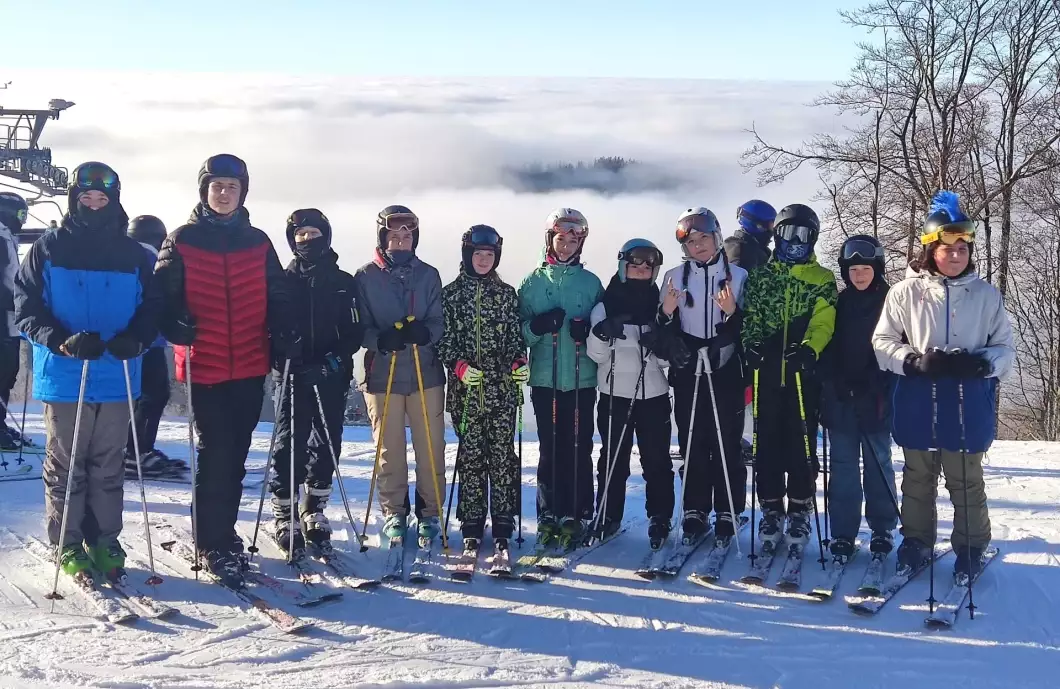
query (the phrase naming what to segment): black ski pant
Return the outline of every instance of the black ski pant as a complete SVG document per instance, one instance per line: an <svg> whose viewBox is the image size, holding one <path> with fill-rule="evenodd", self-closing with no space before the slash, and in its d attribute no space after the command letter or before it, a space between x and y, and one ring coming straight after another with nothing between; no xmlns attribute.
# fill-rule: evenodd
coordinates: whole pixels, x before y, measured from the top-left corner
<svg viewBox="0 0 1060 689"><path fill-rule="evenodd" d="M133 423L137 432L140 452L147 453L154 449L160 420L170 396L170 374L165 347L156 347L147 350L142 356L141 379L141 397L136 403ZM130 457L134 452L133 438L131 431L127 443L127 451Z"/></svg>
<svg viewBox="0 0 1060 689"><path fill-rule="evenodd" d="M16 382L20 366L20 351L21 337L2 337L0 341L0 398L3 402L5 408L13 413L9 406L11 392ZM3 416L0 420L0 429L7 430L8 415L0 412Z"/></svg>
<svg viewBox="0 0 1060 689"><path fill-rule="evenodd" d="M217 549L242 551L242 545L235 530L242 494L242 482L245 475L245 465L254 430L259 420L264 397L264 375L210 385L192 383L192 406L198 441L198 461L194 487L197 513L199 548L204 551Z"/></svg>
<svg viewBox="0 0 1060 689"><path fill-rule="evenodd" d="M339 456L340 452L349 381L345 376L338 375L323 379L316 386L320 394L320 401L326 418L322 420L313 386L295 382L294 389L294 421L292 429L291 388L288 382L276 421L276 441L272 458L273 471L268 490L279 499L290 499L290 474L292 441L294 448L294 477L296 495L301 484L314 489L326 489L331 487L335 467L333 458ZM332 448L327 447L325 425L332 442ZM279 393L280 382L278 378L274 389Z"/></svg>
<svg viewBox="0 0 1060 689"><path fill-rule="evenodd" d="M693 368L673 376L674 414L678 429L678 439L682 458L688 457L688 468L682 470L682 477L688 484L685 493L684 509L700 511L707 515L713 509L716 515L730 512L729 494L731 490L736 517L745 509L747 472L741 455L741 440L744 421L744 383L739 360L734 356L708 379L706 371L701 374L696 405L695 424L691 436L691 448L689 448L689 431L696 381ZM709 384L712 379L718 412L725 461L723 465ZM726 489L726 468L729 481Z"/></svg>
<svg viewBox="0 0 1060 689"><path fill-rule="evenodd" d="M593 413L597 392L595 388L583 388L577 391L559 391L556 397L556 420L553 424L553 392L552 387L531 387L531 397L538 428L540 455L537 478L538 482L537 508L539 519L547 514L559 520L570 517L588 520L593 516ZM574 453L575 406L579 409L579 450L577 458ZM557 447L553 447L552 431L555 424ZM575 489L575 466L577 475L577 485Z"/></svg>
<svg viewBox="0 0 1060 689"><path fill-rule="evenodd" d="M817 430L819 419L818 402L820 395L820 386L812 376L802 373L802 395L806 418L805 423L801 418L798 389L790 372L786 385L780 386L778 381L766 381L763 371L758 390L758 448L755 463L758 499L763 509L776 509L783 513L810 509L816 490L816 482L820 467L817 455ZM785 495L789 502L787 511L784 504ZM807 439L809 444L809 459L806 452Z"/></svg>
<svg viewBox="0 0 1060 689"><path fill-rule="evenodd" d="M669 451L672 428L670 399L668 394L646 399L640 398L633 400L601 394L597 412L599 430L603 443L597 466L597 509L601 524L608 520L621 521L624 515L624 504L627 480L630 474L631 453L635 434L645 483L646 511L648 518L658 516L669 519L673 512L675 499L672 462ZM608 468L615 446L619 449L614 461L610 483L606 481ZM600 515L601 505L606 491L607 500L604 512ZM630 419L622 435L628 413Z"/></svg>

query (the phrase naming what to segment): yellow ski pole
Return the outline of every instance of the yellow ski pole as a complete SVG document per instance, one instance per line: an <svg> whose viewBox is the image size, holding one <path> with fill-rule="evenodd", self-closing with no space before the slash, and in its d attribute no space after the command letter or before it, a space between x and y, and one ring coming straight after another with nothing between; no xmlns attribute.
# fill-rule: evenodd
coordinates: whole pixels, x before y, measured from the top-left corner
<svg viewBox="0 0 1060 689"><path fill-rule="evenodd" d="M384 436L388 414L390 395L396 366L397 352L391 352L389 369L384 399L382 417L377 436L375 460L370 485L367 510L361 533L358 539L360 544L360 551L365 553L368 549L366 542L366 535L381 459Z"/></svg>
<svg viewBox="0 0 1060 689"><path fill-rule="evenodd" d="M439 484L435 458L431 436L429 418L426 402L418 345L412 343L412 348L422 411L427 442L428 454L437 506L440 514L443 491ZM443 551L448 551L448 541L446 531L442 530L442 541ZM410 316L406 320L411 323L415 318Z"/></svg>

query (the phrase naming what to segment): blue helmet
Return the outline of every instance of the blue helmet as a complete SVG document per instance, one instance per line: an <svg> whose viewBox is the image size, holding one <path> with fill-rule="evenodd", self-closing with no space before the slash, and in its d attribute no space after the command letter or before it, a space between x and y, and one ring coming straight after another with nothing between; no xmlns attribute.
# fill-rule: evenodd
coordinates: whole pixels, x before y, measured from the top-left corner
<svg viewBox="0 0 1060 689"><path fill-rule="evenodd" d="M637 264L646 264L652 267L652 279L653 283L657 278L663 261L663 255L656 245L647 239L635 238L628 241L622 246L618 256L618 269L617 274L621 282L626 282L626 267L631 261Z"/></svg>
<svg viewBox="0 0 1060 689"><path fill-rule="evenodd" d="M753 199L744 203L738 208L737 217L739 225L743 230L757 239L767 243L772 235L777 213L773 206L763 200Z"/></svg>

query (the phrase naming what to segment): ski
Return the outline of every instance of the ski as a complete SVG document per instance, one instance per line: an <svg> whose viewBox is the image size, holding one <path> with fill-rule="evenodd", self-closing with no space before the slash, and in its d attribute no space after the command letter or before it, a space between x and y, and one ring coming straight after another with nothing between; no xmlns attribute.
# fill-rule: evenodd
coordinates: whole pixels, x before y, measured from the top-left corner
<svg viewBox="0 0 1060 689"><path fill-rule="evenodd" d="M860 596L848 599L848 607L854 612L866 614L875 614L908 583L919 574L928 568L932 558L927 558L912 570L907 568L899 570L884 581L878 594ZM947 554L953 548L948 540L935 546L933 552L933 557L936 561Z"/></svg>
<svg viewBox="0 0 1060 689"><path fill-rule="evenodd" d="M561 548L564 539L560 539L554 552L547 555L537 562L536 567L547 574L558 574L576 565L597 549L612 542L632 526L632 522L626 522L606 539L573 539Z"/></svg>
<svg viewBox="0 0 1060 689"><path fill-rule="evenodd" d="M409 583L428 583L434 578L433 565L433 551L435 543L434 539L428 540L418 540L418 547L416 551L415 556L409 575Z"/></svg>
<svg viewBox="0 0 1060 689"><path fill-rule="evenodd" d="M466 539L463 551L455 557L449 569L451 578L456 581L463 582L470 582L474 575L478 559L480 549L481 541L477 539Z"/></svg>
<svg viewBox="0 0 1060 689"><path fill-rule="evenodd" d="M810 595L820 600L827 600L833 597L844 574L850 562L856 558L861 546L861 540L855 540L854 545L854 549L851 555L844 559L840 559L834 556L827 566L827 570L825 582L811 590Z"/></svg>
<svg viewBox="0 0 1060 689"><path fill-rule="evenodd" d="M301 619L274 605L245 588L237 588L229 585L212 573L204 566L201 571L210 579L230 592L249 606L256 613L278 629L286 633L294 633L312 627L313 623ZM198 559L190 546L180 540L171 540L160 544L163 549L176 555L193 567L198 565Z"/></svg>
<svg viewBox="0 0 1060 689"><path fill-rule="evenodd" d="M537 566L543 559L553 553L555 549L551 543L544 543L538 542L532 551L520 557L516 563L516 571L520 579L525 581L539 583L545 581L546 577L544 572L538 569Z"/></svg>
<svg viewBox="0 0 1060 689"><path fill-rule="evenodd" d="M776 542L770 541L763 541L758 552L751 556L751 563L748 572L742 577L741 581L745 583L756 584L763 584L768 577L775 557L783 542L782 534Z"/></svg>
<svg viewBox="0 0 1060 689"><path fill-rule="evenodd" d="M380 579L369 579L357 576L352 565L346 556L333 548L320 549L310 546L309 555L317 562L322 564L346 587L359 590L372 590L381 584Z"/></svg>
<svg viewBox="0 0 1060 689"><path fill-rule="evenodd" d="M385 582L392 581L401 581L404 577L404 562L405 556L404 537L395 537L389 539L386 559L381 576L381 581Z"/></svg>
<svg viewBox="0 0 1060 689"><path fill-rule="evenodd" d="M801 585L801 578L806 542L788 544L788 553L776 585L779 590L786 591L798 591Z"/></svg>
<svg viewBox="0 0 1060 689"><path fill-rule="evenodd" d="M714 582L720 579L721 571L728 554L732 548L733 541L739 537L749 523L749 518L741 515L736 532L732 539L720 542L716 539L702 563L687 578L694 583L704 584Z"/></svg>
<svg viewBox="0 0 1060 689"><path fill-rule="evenodd" d="M95 576L83 573L73 576L61 572L61 578L72 583L75 590L96 609L98 613L111 623L122 624L134 622L140 618L139 614L125 607L118 601L106 594L98 579L103 579L103 575L96 572ZM54 547L44 544L41 540L33 539L27 542L19 539L27 552L45 565L54 566L55 562Z"/></svg>
<svg viewBox="0 0 1060 689"><path fill-rule="evenodd" d="M494 553L489 562L490 566L488 573L490 576L500 578L511 578L513 575L513 568L510 551L507 545L500 547L500 541L495 541Z"/></svg>
<svg viewBox="0 0 1060 689"><path fill-rule="evenodd" d="M648 580L654 580L666 561L668 556L668 552L665 542L659 550L649 550L642 560L640 565L634 572L636 576Z"/></svg>
<svg viewBox="0 0 1060 689"><path fill-rule="evenodd" d="M683 538L675 544L670 554L656 572L656 576L669 579L675 577L694 552L706 541L713 538L713 529L709 529L700 536L690 540Z"/></svg>
<svg viewBox="0 0 1060 689"><path fill-rule="evenodd" d="M879 594L883 584L884 574L884 568L887 557L887 553L873 553L870 561L859 585L858 592L862 594L875 595Z"/></svg>
<svg viewBox="0 0 1060 689"><path fill-rule="evenodd" d="M336 590L332 587L333 580L325 573L319 571L311 565L308 557L304 552L298 557L289 563L297 573L301 582L308 590L318 594L318 598L320 603L341 599L343 595L342 591Z"/></svg>
<svg viewBox="0 0 1060 689"><path fill-rule="evenodd" d="M951 628L956 622L958 614L969 596L971 584L978 580L984 570L995 558L1000 550L995 547L988 547L981 556L979 573L968 582L966 576L962 576L960 581L955 580L951 588L938 604L934 611L926 618L925 623L931 628Z"/></svg>

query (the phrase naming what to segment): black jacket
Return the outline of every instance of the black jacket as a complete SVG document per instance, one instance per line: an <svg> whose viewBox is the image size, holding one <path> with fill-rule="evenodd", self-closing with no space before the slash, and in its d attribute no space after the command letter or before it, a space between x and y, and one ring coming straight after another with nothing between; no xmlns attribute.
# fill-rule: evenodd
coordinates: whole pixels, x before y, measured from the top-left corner
<svg viewBox="0 0 1060 689"><path fill-rule="evenodd" d="M729 263L739 266L749 273L756 268L766 263L770 257L769 247L763 247L756 239L741 228L736 231L733 236L725 239L723 243L725 252Z"/></svg>
<svg viewBox="0 0 1060 689"><path fill-rule="evenodd" d="M323 364L327 356L333 354L340 358L348 376L352 376L354 355L362 345L364 330L359 318L355 284L353 276L337 267L337 253L329 249L322 257L310 263L296 256L285 269L295 305L295 330L303 339L303 364L310 367Z"/></svg>

